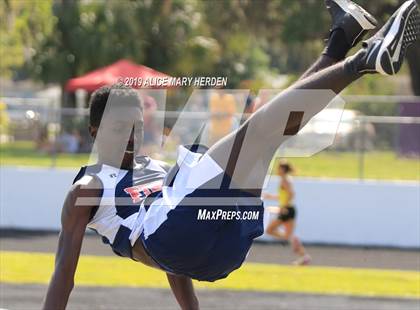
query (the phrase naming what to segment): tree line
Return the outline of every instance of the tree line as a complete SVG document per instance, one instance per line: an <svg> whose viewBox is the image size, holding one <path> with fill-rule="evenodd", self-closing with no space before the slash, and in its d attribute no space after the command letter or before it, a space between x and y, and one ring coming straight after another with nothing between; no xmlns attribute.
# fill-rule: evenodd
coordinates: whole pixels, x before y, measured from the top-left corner
<svg viewBox="0 0 420 310"><path fill-rule="evenodd" d="M254 89L265 85L267 78L281 74L299 74L321 53L324 44L322 39L327 37L330 23L330 18L322 0L150 0L124 1L40 0L2 0L0 13L1 75L19 79L29 78L46 83L58 83L63 86L68 79L123 58L127 58L173 76L229 76L229 87L240 87L247 80ZM357 1L384 22L403 0L383 0L377 1L362 0ZM418 44L408 52L408 69L411 74L413 91L420 96L420 48Z"/></svg>

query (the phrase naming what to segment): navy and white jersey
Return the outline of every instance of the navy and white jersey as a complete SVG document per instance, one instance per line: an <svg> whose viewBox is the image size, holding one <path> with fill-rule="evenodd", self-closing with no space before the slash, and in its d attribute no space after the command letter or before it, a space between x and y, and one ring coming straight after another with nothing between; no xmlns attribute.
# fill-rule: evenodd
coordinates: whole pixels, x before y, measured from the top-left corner
<svg viewBox="0 0 420 310"><path fill-rule="evenodd" d="M229 176L205 150L199 148L179 146L177 164L169 171L163 185L161 192L145 200L143 206L148 210L143 220L140 238L146 251L163 270L173 273L185 275L191 278L203 281L215 281L226 277L233 271L241 266L245 259L254 239L263 234L263 216L264 212L263 203L259 196L242 190L232 184ZM233 219L221 218L213 220L200 220L199 214L204 210L209 213L218 212L233 214L255 214L252 219L237 218Z"/></svg>
<svg viewBox="0 0 420 310"><path fill-rule="evenodd" d="M142 224L146 211L141 205L145 198L151 194L161 191L163 181L167 173L169 167L166 163L149 158L145 156L140 156L136 158L136 164L132 170L126 170L117 168L103 164L82 167L74 181L76 182L86 175L95 176L102 184L102 194L99 206L93 209L90 220L87 227L97 232L102 238L105 243L110 244L115 253L122 256L132 257L131 249L141 232Z"/></svg>

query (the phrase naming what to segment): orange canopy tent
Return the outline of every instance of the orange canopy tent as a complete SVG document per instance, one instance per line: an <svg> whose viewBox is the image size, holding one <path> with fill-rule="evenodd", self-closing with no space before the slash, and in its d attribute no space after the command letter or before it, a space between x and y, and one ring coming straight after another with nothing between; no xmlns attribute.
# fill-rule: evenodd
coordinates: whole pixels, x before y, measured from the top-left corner
<svg viewBox="0 0 420 310"><path fill-rule="evenodd" d="M83 89L89 92L91 92L105 85L111 85L121 80L121 78L142 78L143 80L149 78L169 78L170 76L145 66L136 64L126 59L122 59L110 65L93 71L79 77L71 79L66 83L65 88L66 91L71 93L79 89ZM136 82L128 84L134 87L138 86Z"/></svg>

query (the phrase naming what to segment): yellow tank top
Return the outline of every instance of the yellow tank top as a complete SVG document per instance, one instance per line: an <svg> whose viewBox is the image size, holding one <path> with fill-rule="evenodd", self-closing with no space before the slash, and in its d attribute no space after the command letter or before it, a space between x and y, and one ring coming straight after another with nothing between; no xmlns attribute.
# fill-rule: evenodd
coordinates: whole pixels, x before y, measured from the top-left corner
<svg viewBox="0 0 420 310"><path fill-rule="evenodd" d="M279 206L281 207L285 207L288 205L292 205L294 201L290 200L290 196L289 192L280 186L279 189L279 196L278 194L279 200ZM290 180L289 181L290 183Z"/></svg>
<svg viewBox="0 0 420 310"><path fill-rule="evenodd" d="M280 187L279 192L279 196L278 194L279 200L279 206L281 207L285 207L287 204L289 200L289 192L284 189Z"/></svg>

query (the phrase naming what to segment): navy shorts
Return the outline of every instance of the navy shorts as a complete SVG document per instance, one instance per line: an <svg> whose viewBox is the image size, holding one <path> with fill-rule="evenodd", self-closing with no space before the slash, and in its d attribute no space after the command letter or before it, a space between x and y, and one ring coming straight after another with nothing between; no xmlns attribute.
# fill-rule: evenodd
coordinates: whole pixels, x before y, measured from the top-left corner
<svg viewBox="0 0 420 310"><path fill-rule="evenodd" d="M224 182L228 177L213 159L209 155L192 152L183 147L180 147L177 165L170 171L160 194L145 201L144 206L147 210L143 225L143 231L140 237L147 252L164 270L177 274L182 274L201 281L213 281L227 277L234 270L240 267L245 259L254 239L263 234L263 203L260 197L241 190L223 186Z"/></svg>

